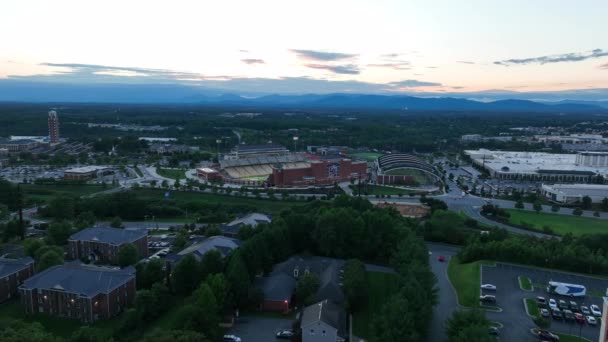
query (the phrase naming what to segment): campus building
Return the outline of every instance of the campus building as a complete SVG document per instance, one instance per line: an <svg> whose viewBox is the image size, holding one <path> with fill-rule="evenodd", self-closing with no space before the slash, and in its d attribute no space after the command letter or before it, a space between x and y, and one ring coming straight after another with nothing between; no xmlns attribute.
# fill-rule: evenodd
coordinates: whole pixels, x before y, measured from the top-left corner
<svg viewBox="0 0 608 342"><path fill-rule="evenodd" d="M132 244L137 248L139 257L144 258L148 256L148 233L146 229L124 229L110 228L92 227L80 231L69 237L68 244L68 254L71 259L85 259L99 263L114 264L118 264L118 253L121 247L127 244Z"/></svg>
<svg viewBox="0 0 608 342"><path fill-rule="evenodd" d="M28 151L38 146L40 144L36 141L27 139L13 140L5 139L0 137L0 149L8 151L8 153L16 153Z"/></svg>
<svg viewBox="0 0 608 342"><path fill-rule="evenodd" d="M50 144L57 144L60 142L59 133L59 120L56 111L49 111L48 116L48 120L49 140Z"/></svg>
<svg viewBox="0 0 608 342"><path fill-rule="evenodd" d="M117 315L134 301L136 293L136 285L135 268L131 266L123 269L79 264L79 261L51 267L27 279L19 288L21 302L27 314L45 314L64 318L75 319L88 323L111 318Z"/></svg>
<svg viewBox="0 0 608 342"><path fill-rule="evenodd" d="M224 159L231 160L251 157L253 156L257 157L264 156L281 156L286 155L290 153L288 149L282 145L269 143L269 144L250 145L244 144L237 145L232 149L231 153L224 155Z"/></svg>
<svg viewBox="0 0 608 342"><path fill-rule="evenodd" d="M110 167L104 166L85 166L83 167L73 168L64 171L64 179L67 180L83 181L93 179L97 177L114 173L114 169Z"/></svg>
<svg viewBox="0 0 608 342"><path fill-rule="evenodd" d="M592 184L555 184L551 185L547 184L543 184L541 188L541 193L546 199L557 203L570 204L580 203L583 197L587 196L591 199L592 203L600 203L604 198L608 198L608 185Z"/></svg>
<svg viewBox="0 0 608 342"><path fill-rule="evenodd" d="M273 186L282 187L315 186L325 186L354 179L367 180L367 162L363 161L354 161L339 157L333 157L328 159L314 160L309 161L306 165L296 165L292 166L284 165L275 165L272 169L272 173L269 178L269 184Z"/></svg>
<svg viewBox="0 0 608 342"><path fill-rule="evenodd" d="M3 302L12 298L17 295L19 286L28 278L34 274L34 261L30 256L18 259L0 258L0 302Z"/></svg>

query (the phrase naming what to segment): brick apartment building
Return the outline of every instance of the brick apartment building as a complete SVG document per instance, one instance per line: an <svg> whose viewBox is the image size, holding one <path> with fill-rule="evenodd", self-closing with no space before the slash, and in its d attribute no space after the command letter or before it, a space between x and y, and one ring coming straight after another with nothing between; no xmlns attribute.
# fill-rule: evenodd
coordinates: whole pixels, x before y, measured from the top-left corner
<svg viewBox="0 0 608 342"><path fill-rule="evenodd" d="M118 264L118 253L120 248L125 245L131 243L137 248L140 258L148 257L148 252L147 229L128 229L106 228L93 227L85 229L74 234L68 239L69 249L68 254L71 259L87 259L94 262L105 264Z"/></svg>
<svg viewBox="0 0 608 342"><path fill-rule="evenodd" d="M117 315L135 300L136 291L135 268L131 266L123 269L86 265L75 262L52 267L39 273L28 279L19 288L22 304L27 314L44 314L78 320L88 323L108 319Z"/></svg>
<svg viewBox="0 0 608 342"><path fill-rule="evenodd" d="M284 168L280 166L273 167L273 171L269 179L270 184L279 187L302 186L318 186L331 185L335 183L347 181L351 179L358 179L365 180L367 177L367 163L363 162L353 161L349 159L337 158L317 160L311 161L309 166L300 168Z"/></svg>
<svg viewBox="0 0 608 342"><path fill-rule="evenodd" d="M0 258L0 302L3 302L17 295L19 291L19 286L28 278L34 274L34 260L28 256L23 258L17 259Z"/></svg>

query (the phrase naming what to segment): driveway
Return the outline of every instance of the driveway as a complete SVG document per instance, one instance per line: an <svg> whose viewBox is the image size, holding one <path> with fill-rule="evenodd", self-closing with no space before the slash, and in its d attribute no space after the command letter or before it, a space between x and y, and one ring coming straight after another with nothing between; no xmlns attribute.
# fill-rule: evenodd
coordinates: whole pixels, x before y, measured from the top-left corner
<svg viewBox="0 0 608 342"><path fill-rule="evenodd" d="M232 334L238 336L245 342L271 342L276 340L275 333L280 330L291 328L293 320L286 318L276 318L260 316L241 316L236 324L232 328L228 330L227 334Z"/></svg>

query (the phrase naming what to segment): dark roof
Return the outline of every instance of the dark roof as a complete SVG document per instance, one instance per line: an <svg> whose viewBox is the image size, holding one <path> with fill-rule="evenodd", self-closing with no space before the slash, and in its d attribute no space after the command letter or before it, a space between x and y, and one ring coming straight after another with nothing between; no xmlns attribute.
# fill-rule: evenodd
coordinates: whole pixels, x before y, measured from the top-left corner
<svg viewBox="0 0 608 342"><path fill-rule="evenodd" d="M321 321L330 326L335 328L338 332L338 336L345 338L346 328L346 316L344 310L337 305L327 300L324 300L304 308L302 315L301 324L302 328L309 326Z"/></svg>
<svg viewBox="0 0 608 342"><path fill-rule="evenodd" d="M89 297L92 297L100 293L108 293L127 282L135 277L135 269L131 266L123 269L85 265L81 264L77 261L61 265L55 266L41 272L26 280L22 287L28 289L47 289L60 290L71 293L75 293Z"/></svg>
<svg viewBox="0 0 608 342"><path fill-rule="evenodd" d="M147 235L147 229L123 229L99 227L92 227L80 231L74 234L70 238L70 240L92 241L103 242L116 245L133 242Z"/></svg>
<svg viewBox="0 0 608 342"><path fill-rule="evenodd" d="M570 170L561 170L543 169L536 171L541 174L560 174L565 175L563 174L570 175L587 175L591 176L597 174L594 172L590 171Z"/></svg>
<svg viewBox="0 0 608 342"><path fill-rule="evenodd" d="M0 138L0 144L7 145L17 145L28 144L37 143L36 141L27 139L13 140L6 139Z"/></svg>
<svg viewBox="0 0 608 342"><path fill-rule="evenodd" d="M221 236L214 236L206 239L199 243L197 243L186 248L178 253L176 254L184 256L191 253L200 260L205 253L212 250L217 250L225 257L232 251L237 248L241 246L241 241L237 239Z"/></svg>
<svg viewBox="0 0 608 342"><path fill-rule="evenodd" d="M256 279L256 287L260 288L264 295L264 300L281 301L286 300L290 301L296 287L296 280L291 276L284 274L277 274L266 277Z"/></svg>
<svg viewBox="0 0 608 342"><path fill-rule="evenodd" d="M34 260L30 257L26 257L18 259L0 258L0 278L3 278L7 276L17 272L23 269L28 267L29 265L34 263Z"/></svg>
<svg viewBox="0 0 608 342"><path fill-rule="evenodd" d="M257 150L264 150L271 149L269 150L280 149L284 150L287 149L283 146L279 144L262 144L252 145L242 144L236 146L235 149L240 152L254 151Z"/></svg>

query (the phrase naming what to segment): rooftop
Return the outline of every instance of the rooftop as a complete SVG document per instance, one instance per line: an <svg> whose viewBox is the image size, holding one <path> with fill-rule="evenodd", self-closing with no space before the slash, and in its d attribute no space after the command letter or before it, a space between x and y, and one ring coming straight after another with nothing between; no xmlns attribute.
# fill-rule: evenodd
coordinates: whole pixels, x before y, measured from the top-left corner
<svg viewBox="0 0 608 342"><path fill-rule="evenodd" d="M327 300L322 301L304 308L302 315L301 326L303 328L317 323L318 322L322 322L338 330L338 335L344 338L346 331L346 323L344 310L339 307L339 306L332 303Z"/></svg>
<svg viewBox="0 0 608 342"><path fill-rule="evenodd" d="M285 150L287 149L283 146L279 144L275 144L269 143L271 144L264 144L250 145L246 144L236 145L235 147L235 151L242 152L253 152L261 150Z"/></svg>
<svg viewBox="0 0 608 342"><path fill-rule="evenodd" d="M92 166L86 166L69 169L64 171L64 172L69 173L86 173L95 172L108 169L111 167L105 166L96 166L90 165Z"/></svg>
<svg viewBox="0 0 608 342"><path fill-rule="evenodd" d="M41 272L26 280L22 287L30 289L52 289L92 297L100 293L108 293L135 277L135 269L131 266L123 269L88 265L83 265L77 261L62 265L54 266Z"/></svg>
<svg viewBox="0 0 608 342"><path fill-rule="evenodd" d="M550 190L554 192L558 192L568 196L585 196L585 195L593 197L608 197L608 185L592 184L555 184L551 185L543 184L542 187L547 190Z"/></svg>
<svg viewBox="0 0 608 342"><path fill-rule="evenodd" d="M241 241L237 239L230 238L222 236L214 236L208 238L201 242L188 247L178 253L177 253L180 257L191 253L200 259L207 252L212 250L216 250L220 252L224 257L228 255L231 251L239 247L241 243Z"/></svg>
<svg viewBox="0 0 608 342"><path fill-rule="evenodd" d="M92 241L101 242L117 245L128 243L138 240L149 233L144 229L125 229L98 227L90 227L73 234L70 238L70 240Z"/></svg>
<svg viewBox="0 0 608 342"><path fill-rule="evenodd" d="M34 263L34 260L30 257L26 257L18 259L0 258L0 278L3 278L9 275L19 271L29 265Z"/></svg>

